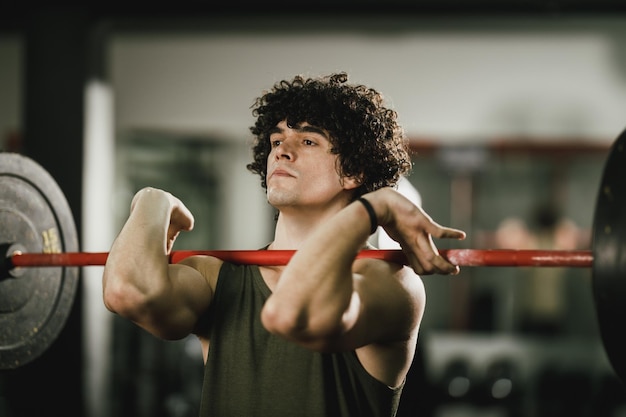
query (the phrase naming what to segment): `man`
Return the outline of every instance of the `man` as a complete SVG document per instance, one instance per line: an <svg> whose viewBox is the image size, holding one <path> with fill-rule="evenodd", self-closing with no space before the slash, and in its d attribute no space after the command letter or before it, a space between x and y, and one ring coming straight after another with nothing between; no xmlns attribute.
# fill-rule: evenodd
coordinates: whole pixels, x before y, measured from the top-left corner
<svg viewBox="0 0 626 417"><path fill-rule="evenodd" d="M198 336L206 363L201 410L202 416L394 416L414 353L425 304L425 291L418 274L457 274L459 268L438 255L432 237L464 239L464 232L441 226L391 187L411 168L405 138L394 111L384 106L382 94L365 86L348 84L345 72L320 78L284 80L256 100L253 112L257 119L251 130L255 136L254 159L247 169L260 175L269 202L277 211L275 235L267 250L296 249L296 253L286 266L234 265L209 256L190 257L177 264L168 264L168 255L179 232L193 229L194 218L181 201L166 191L148 188L139 191L132 200L130 216L110 250L103 278L104 301L107 307L162 339L180 339L192 333ZM379 225L401 246L411 267L380 260L355 258Z"/></svg>

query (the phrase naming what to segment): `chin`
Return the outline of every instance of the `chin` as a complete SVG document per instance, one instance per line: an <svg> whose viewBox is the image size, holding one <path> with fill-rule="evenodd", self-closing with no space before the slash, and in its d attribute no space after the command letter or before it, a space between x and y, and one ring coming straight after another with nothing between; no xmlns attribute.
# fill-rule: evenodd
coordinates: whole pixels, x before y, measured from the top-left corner
<svg viewBox="0 0 626 417"><path fill-rule="evenodd" d="M294 201L295 196L291 193L283 190L273 188L268 190L267 195L267 199L270 205L274 206L276 209L280 206L289 205Z"/></svg>

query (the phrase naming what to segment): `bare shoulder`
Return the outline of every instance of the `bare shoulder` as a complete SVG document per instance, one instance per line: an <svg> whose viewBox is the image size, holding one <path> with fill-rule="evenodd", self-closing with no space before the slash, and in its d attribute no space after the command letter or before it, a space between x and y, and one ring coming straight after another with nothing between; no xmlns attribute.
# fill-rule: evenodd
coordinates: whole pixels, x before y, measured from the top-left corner
<svg viewBox="0 0 626 417"><path fill-rule="evenodd" d="M421 300L424 296L425 291L423 283L420 276L407 266L382 260L364 258L356 260L353 266L353 273L357 274L360 280L367 284L376 287L380 285L387 287L389 286L398 290L407 292L410 296L417 297Z"/></svg>
<svg viewBox="0 0 626 417"><path fill-rule="evenodd" d="M375 319L380 322L380 317L385 317L391 320L384 327L383 331L384 335L380 340L395 341L401 341L414 337L422 318L425 309L426 297L424 285L420 277L410 267L381 260L371 259L356 260L353 267L355 287L366 307L365 312L370 320Z"/></svg>
<svg viewBox="0 0 626 417"><path fill-rule="evenodd" d="M186 258L179 262L180 264L189 266L197 270L207 281L212 289L215 290L220 269L224 261L212 256L208 256L200 255L198 256L193 256Z"/></svg>

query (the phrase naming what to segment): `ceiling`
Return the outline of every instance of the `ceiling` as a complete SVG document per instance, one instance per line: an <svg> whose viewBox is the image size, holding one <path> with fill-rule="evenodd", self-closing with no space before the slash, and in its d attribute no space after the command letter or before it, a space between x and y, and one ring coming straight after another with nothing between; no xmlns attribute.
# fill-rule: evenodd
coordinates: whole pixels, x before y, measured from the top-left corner
<svg viewBox="0 0 626 417"><path fill-rule="evenodd" d="M124 19L147 21L151 19L163 20L200 19L207 17L226 16L230 17L245 16L279 16L283 15L314 16L377 16L381 15L418 16L444 15L449 16L482 17L490 15L527 16L576 16L609 15L626 12L626 1L620 0L319 0L312 2L273 0L252 3L248 0L230 0L218 3L211 1L178 0L174 2L161 2L139 3L92 2L87 5L77 5L72 2L50 2L26 6L18 2L3 6L3 11L0 15L0 32L18 32L28 25L32 18L42 14L67 13L77 13L92 21Z"/></svg>

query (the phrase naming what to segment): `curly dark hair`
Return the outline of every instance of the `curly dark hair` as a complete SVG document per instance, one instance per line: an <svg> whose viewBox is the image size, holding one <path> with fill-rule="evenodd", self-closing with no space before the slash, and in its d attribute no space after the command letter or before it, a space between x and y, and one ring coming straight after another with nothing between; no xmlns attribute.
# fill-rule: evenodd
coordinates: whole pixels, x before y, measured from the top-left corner
<svg viewBox="0 0 626 417"><path fill-rule="evenodd" d="M316 78L306 78L298 74L292 81L282 80L256 100L252 107L256 122L250 129L255 137L253 148L253 162L247 165L248 170L261 176L262 187L266 189L267 158L272 149L269 138L271 130L284 119L289 126L296 126L304 122L328 131L330 135L331 151L339 156L338 173L343 176L361 177L361 184L355 191L353 198L386 186L394 186L401 175L407 175L411 168L411 160L408 149L408 142L403 130L397 121L397 112L384 106L383 94L363 85L352 85L347 83L348 75L344 72Z"/></svg>

